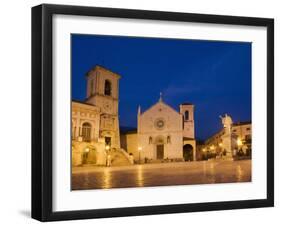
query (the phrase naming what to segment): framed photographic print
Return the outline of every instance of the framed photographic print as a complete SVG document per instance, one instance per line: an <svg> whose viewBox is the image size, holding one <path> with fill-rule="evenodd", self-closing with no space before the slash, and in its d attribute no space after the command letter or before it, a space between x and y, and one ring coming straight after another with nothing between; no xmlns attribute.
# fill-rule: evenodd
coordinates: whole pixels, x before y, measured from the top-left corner
<svg viewBox="0 0 281 226"><path fill-rule="evenodd" d="M137 10L42 4L32 8L32 217L41 221L47 221L126 216L263 207L269 207L274 205L274 58L274 19Z"/></svg>

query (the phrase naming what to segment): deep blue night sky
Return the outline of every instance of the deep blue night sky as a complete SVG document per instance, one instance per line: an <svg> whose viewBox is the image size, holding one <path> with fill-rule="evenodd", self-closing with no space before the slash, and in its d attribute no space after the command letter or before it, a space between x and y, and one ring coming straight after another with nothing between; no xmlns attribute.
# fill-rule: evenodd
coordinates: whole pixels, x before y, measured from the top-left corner
<svg viewBox="0 0 281 226"><path fill-rule="evenodd" d="M227 113L232 116L234 122L251 120L251 43L169 39L110 36L90 35L80 35L72 34L72 99L85 101L86 93L86 84L85 73L98 64L121 75L119 91L120 105L119 103L120 126L136 127L137 107L141 104L142 112L159 100L159 92L163 92L163 101L179 111L179 104L185 102L192 102L195 106L195 130L197 139L206 139L221 128L220 115Z"/></svg>

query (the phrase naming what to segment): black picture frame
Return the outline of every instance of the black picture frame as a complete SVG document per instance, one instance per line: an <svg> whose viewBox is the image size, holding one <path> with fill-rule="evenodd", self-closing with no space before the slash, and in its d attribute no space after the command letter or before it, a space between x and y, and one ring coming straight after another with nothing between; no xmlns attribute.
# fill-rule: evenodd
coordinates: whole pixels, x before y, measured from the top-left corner
<svg viewBox="0 0 281 226"><path fill-rule="evenodd" d="M167 12L109 8L74 6L43 4L32 8L32 218L43 221L71 220L75 219L98 218L130 216L140 215L161 214L202 211L221 210L250 208L265 207L270 207L274 206L274 19L230 16ZM52 81L52 19L54 14L75 15L104 17L121 18L128 18L154 20L205 23L235 25L260 26L267 28L267 151L267 198L254 200L217 202L186 204L175 204L155 206L85 210L79 210L56 212L52 210L52 113L53 108L52 103Z"/></svg>

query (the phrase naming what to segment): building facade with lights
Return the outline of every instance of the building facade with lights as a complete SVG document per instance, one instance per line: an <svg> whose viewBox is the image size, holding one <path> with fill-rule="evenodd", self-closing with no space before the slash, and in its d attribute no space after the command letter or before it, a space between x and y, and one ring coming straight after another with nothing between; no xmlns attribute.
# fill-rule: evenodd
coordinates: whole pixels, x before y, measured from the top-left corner
<svg viewBox="0 0 281 226"><path fill-rule="evenodd" d="M235 144L234 143L235 148L233 153L235 157L240 156L251 157L252 147L252 127L251 122L239 122L237 123L233 123L231 130L231 132L234 138ZM200 158L204 159L204 156L209 156L209 158L211 158L223 156L223 152L224 152L222 144L222 137L224 134L224 129L222 128L221 130L206 140L202 146L201 144L199 148L198 146L198 152L200 152Z"/></svg>
<svg viewBox="0 0 281 226"><path fill-rule="evenodd" d="M72 101L72 165L91 164L106 165L107 149L112 150L111 159L119 164L128 164L130 160L128 154L120 148L119 118L118 115L119 91L119 83L120 75L117 74L101 66L96 66L86 74L87 86L86 99L84 102L76 101Z"/></svg>
<svg viewBox="0 0 281 226"><path fill-rule="evenodd" d="M184 160L189 161L196 160L196 142L194 138L194 106L189 103L181 103L179 112L175 110L164 102L161 96L157 103L144 112L139 108L136 116L138 120L137 130L133 132L120 134L118 110L119 96L119 83L120 75L109 70L101 66L96 66L86 74L87 86L86 97L85 101L72 101L72 165L77 166L83 164L90 164L105 165L107 156L110 154L112 163L119 165L131 164L133 158L136 162L139 160L156 161L180 161Z"/></svg>

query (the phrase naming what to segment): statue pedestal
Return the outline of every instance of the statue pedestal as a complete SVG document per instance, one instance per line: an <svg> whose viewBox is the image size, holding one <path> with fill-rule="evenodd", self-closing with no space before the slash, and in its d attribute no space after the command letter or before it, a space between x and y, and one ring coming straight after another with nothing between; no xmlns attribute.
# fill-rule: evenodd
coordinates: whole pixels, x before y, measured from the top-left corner
<svg viewBox="0 0 281 226"><path fill-rule="evenodd" d="M223 149L226 153L224 157L224 159L229 160L233 160L234 153L233 152L235 148L235 140L236 142L235 136L234 136L230 134L226 134L222 136L222 145Z"/></svg>

